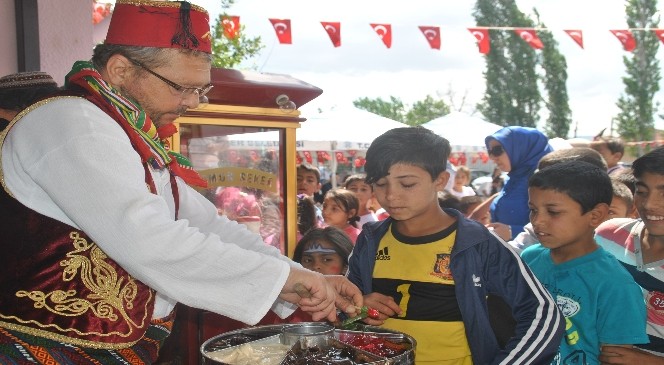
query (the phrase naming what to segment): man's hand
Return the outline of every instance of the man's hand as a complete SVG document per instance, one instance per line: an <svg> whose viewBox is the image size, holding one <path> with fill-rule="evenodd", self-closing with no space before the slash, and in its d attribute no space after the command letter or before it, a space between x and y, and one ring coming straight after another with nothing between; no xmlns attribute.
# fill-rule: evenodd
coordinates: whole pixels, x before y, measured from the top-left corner
<svg viewBox="0 0 664 365"><path fill-rule="evenodd" d="M633 365L635 364L639 365L664 365L664 358L652 354L636 348L632 348L617 346L602 346L599 358L601 364L610 364Z"/></svg>
<svg viewBox="0 0 664 365"><path fill-rule="evenodd" d="M297 304L302 310L311 314L314 321L318 321L324 319L334 322L337 320L336 311L337 308L351 315L355 314L356 310L355 306L363 306L362 295L359 289L344 277L335 275L325 276L319 273L304 269L291 268L288 279L281 292L280 298L289 302Z"/></svg>
<svg viewBox="0 0 664 365"><path fill-rule="evenodd" d="M364 297L364 305L376 309L379 313L379 318L375 319L367 317L364 322L370 325L379 326L383 324L386 319L398 315L402 313L402 310L392 297L377 293L374 292L369 294Z"/></svg>

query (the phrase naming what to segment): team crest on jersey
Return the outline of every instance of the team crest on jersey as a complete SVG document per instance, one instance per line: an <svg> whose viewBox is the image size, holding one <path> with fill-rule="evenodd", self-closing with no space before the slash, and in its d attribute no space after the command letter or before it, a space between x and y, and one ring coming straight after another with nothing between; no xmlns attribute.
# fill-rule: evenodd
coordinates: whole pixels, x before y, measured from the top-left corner
<svg viewBox="0 0 664 365"><path fill-rule="evenodd" d="M452 274L450 270L450 259L451 255L446 253L440 253L436 254L436 258L435 262L433 266L433 270L429 275L436 277L446 280L453 280Z"/></svg>

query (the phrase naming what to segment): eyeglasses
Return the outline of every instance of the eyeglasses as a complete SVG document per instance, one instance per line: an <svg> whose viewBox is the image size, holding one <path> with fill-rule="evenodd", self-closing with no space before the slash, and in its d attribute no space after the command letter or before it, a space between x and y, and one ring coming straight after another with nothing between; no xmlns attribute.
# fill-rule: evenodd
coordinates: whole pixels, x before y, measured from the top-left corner
<svg viewBox="0 0 664 365"><path fill-rule="evenodd" d="M182 98L192 95L196 94L199 98L203 98L213 87L213 85L209 84L201 88L191 87L185 87L178 84L158 74L145 66L141 63L137 61L127 58L133 63L167 84L177 91L181 93Z"/></svg>
<svg viewBox="0 0 664 365"><path fill-rule="evenodd" d="M497 145L493 147L489 149L488 148L488 152L489 156L499 157L500 156L505 152L503 146L499 145Z"/></svg>

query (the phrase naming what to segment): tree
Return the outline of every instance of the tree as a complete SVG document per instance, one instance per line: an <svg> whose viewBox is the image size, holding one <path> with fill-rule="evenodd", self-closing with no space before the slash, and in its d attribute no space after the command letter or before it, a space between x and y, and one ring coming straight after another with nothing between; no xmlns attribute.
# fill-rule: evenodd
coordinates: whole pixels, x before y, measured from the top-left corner
<svg viewBox="0 0 664 365"><path fill-rule="evenodd" d="M238 65L243 61L257 55L264 47L260 36L251 38L244 35L245 26L241 25L236 37L234 38L225 37L224 30L223 20L228 17L226 10L235 3L235 0L220 0L222 8L222 12L215 22L212 33L212 63L213 67L226 68L232 68Z"/></svg>
<svg viewBox="0 0 664 365"><path fill-rule="evenodd" d="M402 122L405 122L405 106L399 97L390 96L390 101L386 101L381 98L372 99L364 97L353 101L353 105L358 108L362 109L387 118Z"/></svg>
<svg viewBox="0 0 664 365"><path fill-rule="evenodd" d="M353 105L358 108L413 126L420 125L438 117L448 114L451 108L441 99L435 99L428 94L425 99L415 102L411 108L407 109L406 105L398 97L390 96L390 101L386 101L380 98L372 99L365 97L353 101Z"/></svg>
<svg viewBox="0 0 664 365"><path fill-rule="evenodd" d="M428 94L425 99L415 102L411 108L406 114L405 118L408 125L415 126L428 122L438 117L440 117L450 113L450 107L442 100L436 100Z"/></svg>
<svg viewBox="0 0 664 365"><path fill-rule="evenodd" d="M632 31L638 45L631 56L623 56L623 62L626 67L627 77L622 77L625 88L617 103L620 113L613 119L617 122L618 132L624 140L635 140L639 141L652 139L654 132L654 115L659 105L653 103L654 96L659 90L660 73L659 62L656 57L659 46L659 41L656 35L651 31ZM629 0L626 9L626 17L629 28L651 29L659 27L659 16L656 17L657 9L657 0Z"/></svg>
<svg viewBox="0 0 664 365"><path fill-rule="evenodd" d="M514 32L510 32L499 30L490 30L491 51L486 57L487 68L484 74L486 81L486 92L478 108L489 122L501 125L517 125L535 127L539 119L540 103L541 98L537 83L538 79L536 71L537 59L535 51ZM477 0L473 14L479 26L504 26L533 27L533 22L524 15L518 8L514 0L509 0L497 2L492 0Z"/></svg>
<svg viewBox="0 0 664 365"><path fill-rule="evenodd" d="M541 53L540 61L539 62L544 71L544 75L542 77L547 96L545 100L545 104L549 112L544 128L545 132L550 138L556 137L567 138L571 123L571 110L569 106L569 99L566 86L567 78L567 66L565 57L558 50L557 44L550 31L540 31L539 36L545 46ZM535 9L534 12L538 19L539 27L546 28L545 25L539 22L539 15Z"/></svg>

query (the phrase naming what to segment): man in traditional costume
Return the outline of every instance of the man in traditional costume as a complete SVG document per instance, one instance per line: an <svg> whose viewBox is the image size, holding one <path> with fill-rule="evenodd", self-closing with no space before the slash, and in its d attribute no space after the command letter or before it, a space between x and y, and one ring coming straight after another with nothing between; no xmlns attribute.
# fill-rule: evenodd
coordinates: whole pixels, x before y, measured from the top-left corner
<svg viewBox="0 0 664 365"><path fill-rule="evenodd" d="M170 331L176 302L210 311L250 324L255 324L271 309L283 318L299 306L313 315L314 320L336 320L336 307L352 314L363 301L358 289L341 276L329 277L303 269L239 224L218 215L214 205L188 185L205 185L184 157L170 151L164 140L176 132L172 122L189 108L195 108L210 89L211 50L208 13L203 9L185 2L166 2L142 0L117 0L106 41L95 48L92 62L77 61L66 79L67 94L43 100L22 111L0 135L0 247L0 363L83 364L150 364L157 358L159 347ZM294 289L301 283L310 295L299 296Z"/></svg>

